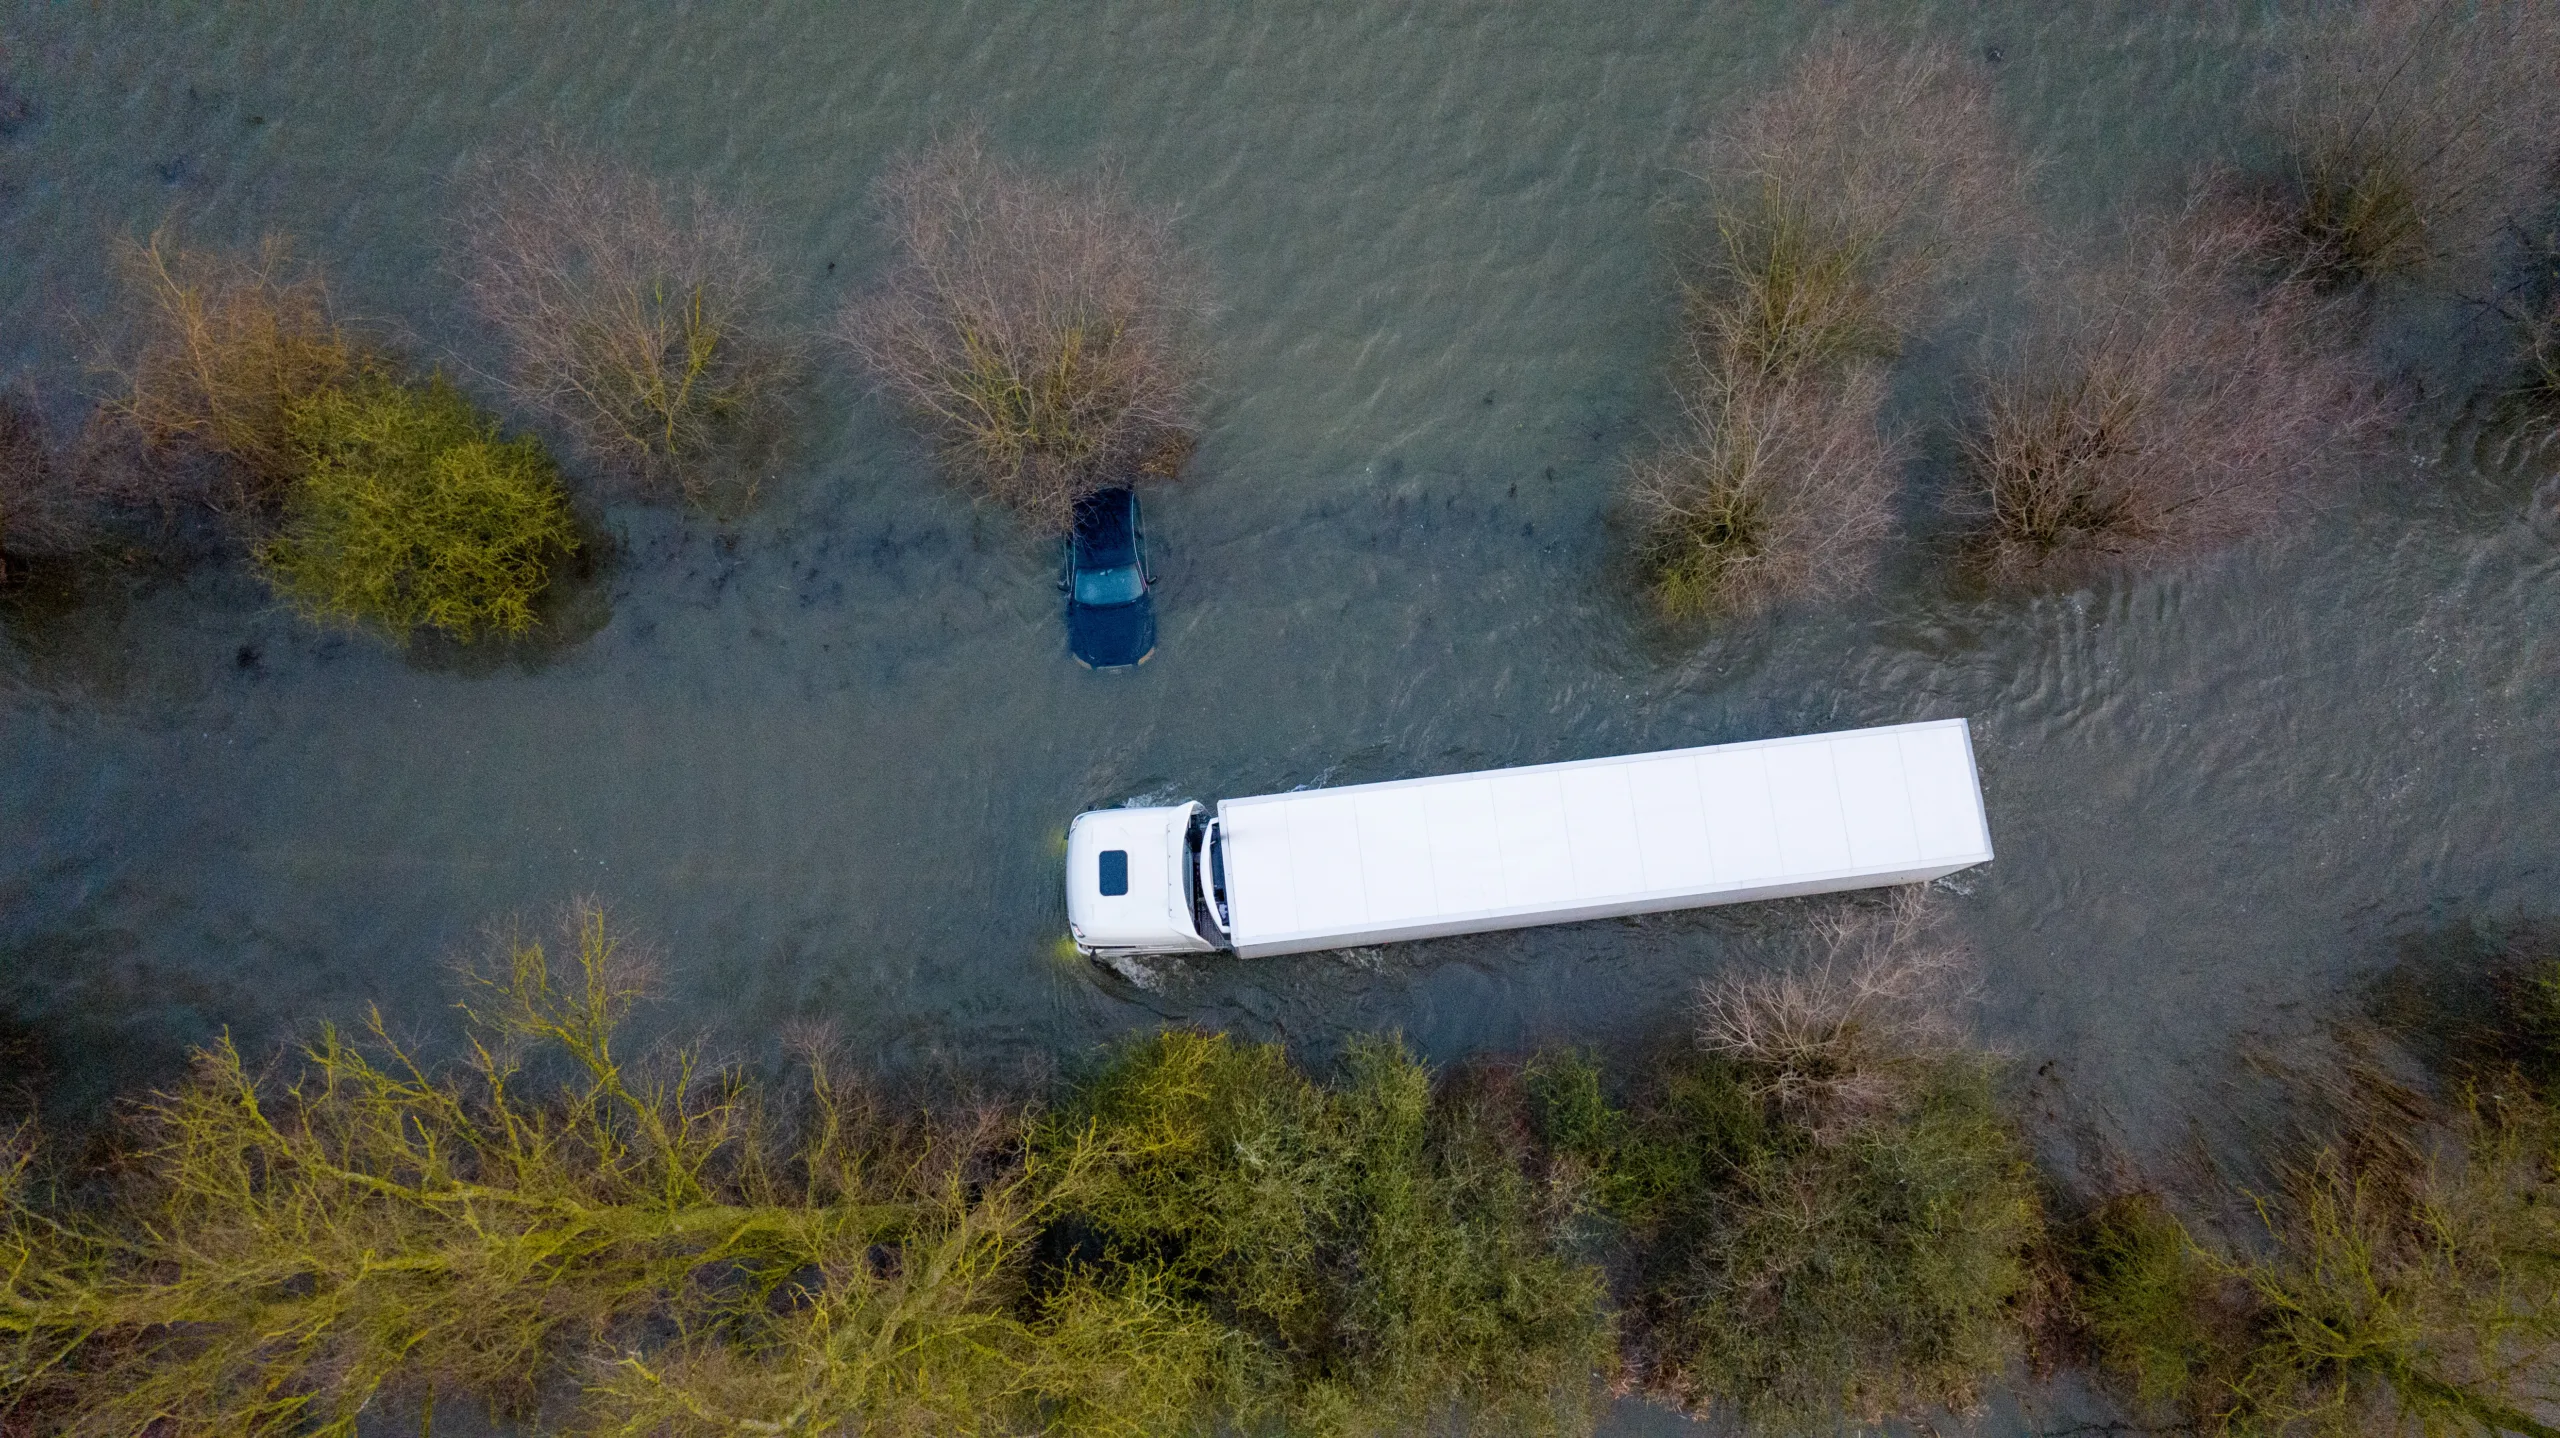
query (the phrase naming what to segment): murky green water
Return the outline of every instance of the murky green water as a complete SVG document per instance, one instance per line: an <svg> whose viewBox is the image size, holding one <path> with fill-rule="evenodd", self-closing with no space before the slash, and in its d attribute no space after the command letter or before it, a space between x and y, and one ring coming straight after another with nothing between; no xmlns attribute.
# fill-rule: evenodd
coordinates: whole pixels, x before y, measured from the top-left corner
<svg viewBox="0 0 2560 1438"><path fill-rule="evenodd" d="M82 607L0 641L0 1002L56 1049L71 1104L150 1078L225 1025L257 1042L372 1003L431 1033L449 996L439 964L493 919L591 891L664 950L668 1021L751 1051L782 1024L821 1020L885 1064L1013 1065L1175 1019L1326 1046L1350 1030L1401 1027L1437 1058L1644 1032L1746 946L1767 913L1675 916L1284 960L1199 963L1148 992L1059 956L1058 834L1078 809L1143 795L1218 796L1954 714L1973 718L2000 859L1947 897L1984 963L1986 1033L2043 1070L2049 1108L2143 1144L2175 1130L2242 1036L2301 1027L2410 934L2449 919L2551 908L2560 850L2560 551L2523 521L2554 452L2431 411L2302 542L2067 596L1990 602L1952 596L1916 549L1870 599L1713 634L1664 635L1628 602L1607 511L1617 463L1668 410L1657 376L1669 336L1659 214L1677 141L1847 7L1711 4L144 5L16 3L0 70L38 109L0 144L0 363L65 398L106 285L104 240L179 212L200 241L289 230L330 267L343 301L431 353L488 361L438 266L452 179L476 156L545 131L761 202L813 322L876 266L864 191L891 153L977 118L1003 148L1061 167L1113 157L1145 197L1177 205L1222 297L1211 426L1190 480L1148 501L1163 583L1161 656L1134 676L1092 676L1064 655L1046 552L947 496L885 413L832 375L763 510L733 529L623 508L601 630L543 661L462 664L303 629L236 570L96 584ZM1876 12L1873 23L1945 34L1988 68L2065 224L2123 193L2158 194L2232 129L2236 98L2274 51L2253 11L1994 4ZM1906 367L1911 419L1922 422L1972 350L1959 325ZM2418 354L2451 373L2459 319L2411 326Z"/></svg>

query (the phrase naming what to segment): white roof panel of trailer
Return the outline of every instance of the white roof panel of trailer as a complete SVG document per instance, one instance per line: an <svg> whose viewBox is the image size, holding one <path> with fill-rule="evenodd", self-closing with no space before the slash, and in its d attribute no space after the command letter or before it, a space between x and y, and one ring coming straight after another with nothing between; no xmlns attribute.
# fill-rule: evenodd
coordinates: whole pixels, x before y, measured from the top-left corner
<svg viewBox="0 0 2560 1438"><path fill-rule="evenodd" d="M1241 947L1320 935L1362 934L1479 919L1587 910L1931 869L1945 871L1992 858L1966 721L1948 720L1230 800L1220 804L1236 942Z"/></svg>

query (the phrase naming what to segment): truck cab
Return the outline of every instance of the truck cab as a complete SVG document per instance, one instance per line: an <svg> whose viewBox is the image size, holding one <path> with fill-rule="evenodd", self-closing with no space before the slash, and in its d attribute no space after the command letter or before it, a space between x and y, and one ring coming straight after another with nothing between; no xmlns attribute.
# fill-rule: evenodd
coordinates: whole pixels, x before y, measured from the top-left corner
<svg viewBox="0 0 2560 1438"><path fill-rule="evenodd" d="M1069 829L1067 851L1069 924L1073 940L1080 952L1096 956L1219 951L1229 947L1223 853L1216 820L1194 802L1175 806L1094 810L1078 815Z"/></svg>

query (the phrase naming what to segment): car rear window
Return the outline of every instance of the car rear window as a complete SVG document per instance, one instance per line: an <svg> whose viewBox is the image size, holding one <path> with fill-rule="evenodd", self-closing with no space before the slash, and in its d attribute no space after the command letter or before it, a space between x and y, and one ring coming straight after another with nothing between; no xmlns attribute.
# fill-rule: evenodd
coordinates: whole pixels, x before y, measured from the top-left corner
<svg viewBox="0 0 2560 1438"><path fill-rule="evenodd" d="M1123 896L1129 892L1127 850L1102 850L1099 856L1100 892L1106 896Z"/></svg>

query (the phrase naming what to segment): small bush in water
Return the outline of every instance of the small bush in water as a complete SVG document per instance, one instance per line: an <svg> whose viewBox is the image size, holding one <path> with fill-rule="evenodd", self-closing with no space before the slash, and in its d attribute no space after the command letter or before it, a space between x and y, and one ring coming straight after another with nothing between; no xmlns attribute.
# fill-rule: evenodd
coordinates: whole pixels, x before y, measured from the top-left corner
<svg viewBox="0 0 2560 1438"><path fill-rule="evenodd" d="M464 230L462 269L471 303L507 342L511 393L557 418L587 453L648 491L674 492L697 504L743 503L754 496L758 455L786 402L799 357L777 322L773 272L752 214L716 203L704 190L669 187L647 177L552 145L489 170Z"/></svg>
<svg viewBox="0 0 2560 1438"><path fill-rule="evenodd" d="M282 596L316 621L371 624L399 637L424 626L466 641L486 633L521 634L531 627L554 561L578 548L576 529L554 465L531 436L507 440L440 376L420 386L377 375L296 398L287 408L287 431L298 471L285 496L279 529L258 551L259 566Z"/></svg>
<svg viewBox="0 0 2560 1438"><path fill-rule="evenodd" d="M2109 1199L2077 1227L2070 1244L2075 1293L2099 1363L2121 1377L2139 1404L2151 1409L2175 1403L2211 1404L2211 1387L2231 1375L2216 1371L2231 1342L2219 1323L2224 1277L2158 1195L2140 1191Z"/></svg>
<svg viewBox="0 0 2560 1438"><path fill-rule="evenodd" d="M881 200L896 255L884 284L843 312L835 333L883 390L931 434L950 477L976 497L1009 507L1043 530L1065 531L1079 495L1134 477L1173 477L1193 446L1200 367L1195 331L1206 309L1205 287L1174 244L1170 215L1137 205L1106 179L1061 184L987 154L980 137L965 134L898 163L881 182Z"/></svg>
<svg viewBox="0 0 2560 1438"><path fill-rule="evenodd" d="M1890 482L1901 452L1877 427L1884 389L1880 371L1862 366L1831 387L1711 374L1692 387L1677 437L1630 462L1628 500L1640 526L1639 552L1658 604L1672 616L1749 612L1786 597L1813 599L1855 591L1874 570L1878 542L1891 533Z"/></svg>
<svg viewBox="0 0 2560 1438"><path fill-rule="evenodd" d="M2352 355L2322 342L2323 308L2299 281L2266 286L2249 273L2268 230L2253 218L2200 199L2168 222L2138 226L2124 243L2127 257L2064 288L2060 302L1978 381L1979 409L1963 434L1964 470L1956 504L1971 524L1965 558L1979 578L2006 585L2077 581L2103 569L2130 569L2275 530L2304 519L2325 503L2354 448L2378 428L2385 411Z"/></svg>
<svg viewBox="0 0 2560 1438"><path fill-rule="evenodd" d="M1935 280L1997 227L2017 176L1989 114L1988 90L1938 49L1893 52L1844 41L1817 50L1788 79L1693 148L1688 159L1709 211L1698 242L1681 257L1684 351L1672 377L1683 408L1676 433L1631 464L1627 496L1652 597L1669 614L1748 613L1787 597L1820 597L1855 590L1870 578L1878 544L1890 532L1890 499L1903 452L1877 428L1884 390L1882 369L1926 312Z"/></svg>
<svg viewBox="0 0 2560 1438"><path fill-rule="evenodd" d="M1950 52L1930 45L1898 50L1848 38L1816 48L1780 85L1755 99L1687 151L1684 168L1703 187L1708 221L1691 251L1680 255L1684 319L1708 351L1730 351L1735 367L1781 379L1893 358L1931 309L1935 288L1950 267L1979 252L2012 220L2022 174L1993 118L1989 88Z"/></svg>
<svg viewBox="0 0 2560 1438"><path fill-rule="evenodd" d="M264 506L290 481L299 462L288 428L292 406L345 381L360 368L361 354L331 316L325 287L317 272L296 264L286 239L271 235L249 254L188 250L162 230L141 243L124 242L115 251L126 287L130 344L111 364L123 384L107 405L156 449L186 444L230 461L229 485L216 499L233 506Z"/></svg>
<svg viewBox="0 0 2560 1438"><path fill-rule="evenodd" d="M2311 26L2302 63L2276 80L2265 108L2284 161L2271 189L2282 228L2278 249L2308 282L2324 290L2341 290L2477 261L2493 249L2503 224L2532 205L2548 179L2560 106L2550 78L2560 64L2560 17L2534 0L2364 0L2341 9L2305 12Z"/></svg>

